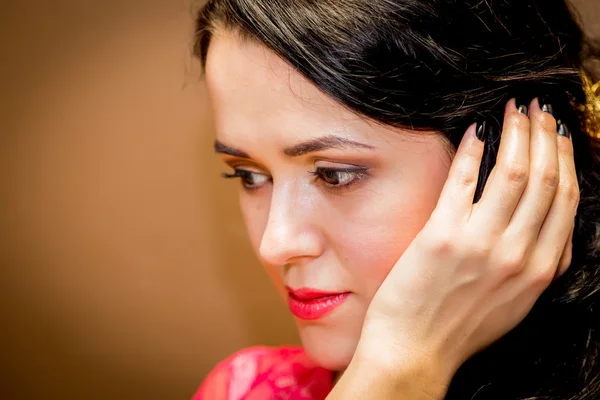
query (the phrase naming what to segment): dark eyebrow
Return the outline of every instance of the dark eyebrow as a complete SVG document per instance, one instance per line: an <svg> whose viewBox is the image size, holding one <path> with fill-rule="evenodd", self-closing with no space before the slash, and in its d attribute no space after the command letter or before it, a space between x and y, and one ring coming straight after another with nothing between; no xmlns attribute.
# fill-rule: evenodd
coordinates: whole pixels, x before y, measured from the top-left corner
<svg viewBox="0 0 600 400"><path fill-rule="evenodd" d="M215 152L218 153L227 154L235 157L246 158L250 158L248 154L242 151L226 145L221 142L217 140L215 140L214 145Z"/></svg>
<svg viewBox="0 0 600 400"><path fill-rule="evenodd" d="M301 156L311 152L314 152L331 148L344 148L348 147L352 148L371 149L375 147L334 135L325 136L317 138L304 142L298 144L288 148L285 148L283 151L286 156L293 157Z"/></svg>
<svg viewBox="0 0 600 400"><path fill-rule="evenodd" d="M283 152L287 157L296 157L304 155L308 153L319 151L332 148L347 148L372 149L375 147L338 136L330 135L309 140L284 149ZM214 148L216 153L220 153L242 158L252 158L245 152L227 145L215 139Z"/></svg>

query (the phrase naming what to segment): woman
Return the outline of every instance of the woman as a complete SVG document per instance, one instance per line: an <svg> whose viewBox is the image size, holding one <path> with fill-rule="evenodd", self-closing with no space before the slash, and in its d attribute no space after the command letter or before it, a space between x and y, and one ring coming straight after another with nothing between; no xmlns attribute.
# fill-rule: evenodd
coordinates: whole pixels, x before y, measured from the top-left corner
<svg viewBox="0 0 600 400"><path fill-rule="evenodd" d="M216 151L234 171L224 177L241 179L240 202L252 245L280 294L286 299L300 331L303 348L255 348L243 350L218 365L205 380L193 399L445 398L450 399L600 399L598 299L600 284L598 265L599 182L592 93L581 61L590 51L564 0L372 0L320 1L274 0L212 0L198 14L195 52L204 67L217 130Z"/></svg>

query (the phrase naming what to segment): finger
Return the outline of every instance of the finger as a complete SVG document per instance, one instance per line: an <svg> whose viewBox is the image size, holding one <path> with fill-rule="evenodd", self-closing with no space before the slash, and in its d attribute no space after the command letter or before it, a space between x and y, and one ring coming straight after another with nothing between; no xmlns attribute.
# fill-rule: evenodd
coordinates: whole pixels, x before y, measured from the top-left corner
<svg viewBox="0 0 600 400"><path fill-rule="evenodd" d="M432 218L438 216L451 223L457 220L463 220L468 217L471 211L473 199L477 183L480 163L484 148L484 142L477 138L477 124L473 123L467 130L460 143L452 162L446 182L443 188L438 201L438 205L432 214Z"/></svg>
<svg viewBox="0 0 600 400"><path fill-rule="evenodd" d="M565 165L568 167L569 173L573 183L576 187L577 192L579 193L579 185L577 173L575 165L573 143L568 127L558 119L557 124L563 136L566 134L569 137L570 145L565 148ZM563 275L570 266L572 261L573 237L575 226L575 217L573 223L573 224L562 255L558 265L558 269L555 276L555 279ZM560 146L563 142L566 146L565 140L559 137L558 142Z"/></svg>
<svg viewBox="0 0 600 400"><path fill-rule="evenodd" d="M569 267L571 263L572 257L572 250L573 246L572 242L574 230L574 223L573 225L568 238L562 254L558 264L558 268L554 277L553 280L557 279L564 274Z"/></svg>
<svg viewBox="0 0 600 400"><path fill-rule="evenodd" d="M539 233L531 264L527 267L527 271L534 283L539 283L540 288L545 288L551 281L557 273L558 265L564 251L566 243L571 231L579 202L579 188L575 171L572 141L562 136L558 136L557 142L559 166L559 183L552 204Z"/></svg>
<svg viewBox="0 0 600 400"><path fill-rule="evenodd" d="M556 127L556 120L550 113L541 110L537 97L530 105L531 136L530 141L530 169L529 180L520 200L512 216L506 231L506 236L514 238L519 247L524 250L532 248L532 244L537 240L538 235L554 199L560 178L558 149L557 144L559 136ZM563 179L571 179L568 166L564 164L563 158L562 174Z"/></svg>
<svg viewBox="0 0 600 400"><path fill-rule="evenodd" d="M529 173L529 157L530 125L529 118L525 115L520 113L516 108L515 99L511 99L506 105L503 129L495 167L490 175L481 199L473 209L473 215L481 215L481 220L486 224L486 228L495 231L504 231L526 186Z"/></svg>

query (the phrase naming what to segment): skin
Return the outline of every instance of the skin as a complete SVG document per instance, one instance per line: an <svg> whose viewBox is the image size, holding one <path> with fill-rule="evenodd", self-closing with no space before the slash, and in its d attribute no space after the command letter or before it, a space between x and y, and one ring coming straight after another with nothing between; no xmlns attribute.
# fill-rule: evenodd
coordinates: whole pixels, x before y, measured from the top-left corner
<svg viewBox="0 0 600 400"><path fill-rule="evenodd" d="M324 94L287 64L264 47L251 43L242 43L231 33L217 32L210 45L206 69L207 85L217 131L218 150L236 154L219 154L228 166L253 173L242 180L253 188L240 186L240 204L252 246L281 296L287 298L286 286L295 289L305 287L335 292L351 292L345 303L319 320L307 321L295 318L303 345L311 358L321 366L334 371L344 370L349 364L357 347L367 310L376 292L394 265L430 217L447 177L451 162L446 140L438 135L411 132L377 125L348 111ZM283 151L304 142L328 136L333 136L363 144L360 148L348 145L325 149L298 156L285 155ZM329 171L323 178L309 173L317 168L342 169L356 166L368 168L365 174Z"/></svg>
<svg viewBox="0 0 600 400"><path fill-rule="evenodd" d="M346 371L328 398L394 399L442 398L455 372L466 359L494 342L522 320L545 289L568 268L571 258L572 236L579 195L571 139L557 135L557 120L534 99L527 115L519 112L513 99L507 103L497 163L478 204L472 204L484 145L475 135L475 123L467 131L451 163L443 137L380 127L345 111L262 46L238 43L233 35L216 35L208 53L207 78L217 125L217 150L244 180L240 201L252 243L279 292L286 297L286 287L310 287L328 291L352 293L344 304L319 321L297 321L306 351L318 364L331 370ZM344 146L295 155L318 137L336 134ZM355 168L351 174L338 169ZM308 171L317 170L316 178Z"/></svg>
<svg viewBox="0 0 600 400"><path fill-rule="evenodd" d="M439 201L429 220L390 272L373 299L368 311L360 341L354 359L327 399L443 399L455 372L464 361L502 336L522 320L548 285L568 268L572 253L573 223L579 201L579 194L571 139L557 135L556 119L542 110L537 99L532 100L529 116L519 113L512 98L507 104L498 158L480 202L472 204L484 144L475 138L475 125L468 129L458 149Z"/></svg>

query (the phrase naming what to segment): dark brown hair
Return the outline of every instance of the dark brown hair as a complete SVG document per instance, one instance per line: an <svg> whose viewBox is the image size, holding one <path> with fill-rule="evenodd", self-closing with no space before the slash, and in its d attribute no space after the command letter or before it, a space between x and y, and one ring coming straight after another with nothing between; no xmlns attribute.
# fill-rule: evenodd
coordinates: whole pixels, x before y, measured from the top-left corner
<svg viewBox="0 0 600 400"><path fill-rule="evenodd" d="M204 67L212 34L217 28L236 32L241 40L250 40L268 47L327 94L356 114L385 125L438 132L454 146L458 145L467 127L477 119L484 119L497 125L496 133L487 139L483 163L493 165L506 101L513 97L526 104L535 96L542 96L553 105L556 114L572 131L581 196L573 242L573 260L568 271L548 288L522 323L502 338L464 363L453 379L446 399L559 400L600 400L600 328L597 308L600 304L599 236L600 232L600 148L598 140L583 126L584 117L577 108L587 102L582 86L582 60L596 51L592 43L586 44L568 4L561 0L210 0L198 13L194 52Z"/></svg>

